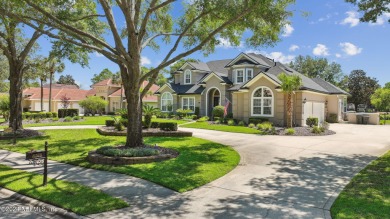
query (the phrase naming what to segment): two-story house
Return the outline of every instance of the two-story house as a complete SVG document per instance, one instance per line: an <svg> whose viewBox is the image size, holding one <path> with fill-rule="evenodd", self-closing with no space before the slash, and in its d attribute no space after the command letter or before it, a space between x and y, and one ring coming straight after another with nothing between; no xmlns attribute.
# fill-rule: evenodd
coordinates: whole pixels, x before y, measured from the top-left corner
<svg viewBox="0 0 390 219"><path fill-rule="evenodd" d="M297 125L304 125L306 119L310 116L318 117L321 123L331 114L336 114L341 121L345 102L348 93L333 85L319 78L309 78L290 68L280 63L259 54L249 53L242 53L232 59L221 60L206 62L187 62L179 69L174 74L174 82L166 84L159 89L156 93L158 96L158 107L164 112L174 112L179 108L195 110L197 106L201 116L211 116L213 108L218 105L224 105L226 98L232 103L228 110L232 113L234 118L248 122L249 118L267 118L276 125L285 125L287 116L286 96L280 88L281 83L278 78L279 74L284 73L289 75L294 74L298 75L302 78L303 86L295 94L293 98L294 106L293 122Z"/></svg>

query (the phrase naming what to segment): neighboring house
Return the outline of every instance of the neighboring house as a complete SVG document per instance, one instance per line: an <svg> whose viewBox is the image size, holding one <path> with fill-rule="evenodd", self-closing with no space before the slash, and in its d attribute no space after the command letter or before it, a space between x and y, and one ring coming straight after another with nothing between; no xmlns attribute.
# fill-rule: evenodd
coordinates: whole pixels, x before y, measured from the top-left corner
<svg viewBox="0 0 390 219"><path fill-rule="evenodd" d="M295 125L304 126L306 118L313 116L318 117L321 123L332 113L337 114L341 121L344 110L348 93L333 85L319 78L311 79L280 63L259 54L247 53L242 53L233 59L220 60L207 62L186 62L174 75L174 82L162 86L156 93L158 97L158 107L164 112L174 112L180 108L194 110L199 107L200 116L211 116L213 108L218 105L225 105L225 97L231 102L229 109L235 119L242 120L248 122L249 118L267 118L276 125L285 125L287 116L286 107L287 98L280 88L281 83L277 76L282 73L299 75L302 79L303 87L293 95L294 109L293 120Z"/></svg>
<svg viewBox="0 0 390 219"><path fill-rule="evenodd" d="M120 85L113 84L111 79L107 79L92 85L92 90L82 90L76 85L72 85L52 84L52 112L56 112L62 108L61 97L65 95L70 99L70 106L67 108L75 108L79 109L80 114L84 114L84 109L79 106L79 101L86 99L89 96L98 96L108 101L108 104L104 111L105 113L110 112L114 112L120 108L120 92L123 92L123 108L127 107L124 93L122 90ZM23 100L22 104L24 111L41 111L41 89L39 88L28 88L23 91ZM160 88L156 85L152 85L150 91L151 93L143 98L143 103L157 107L157 96L151 95ZM43 85L43 111L49 111L49 85ZM142 86L142 89L149 83L145 81Z"/></svg>

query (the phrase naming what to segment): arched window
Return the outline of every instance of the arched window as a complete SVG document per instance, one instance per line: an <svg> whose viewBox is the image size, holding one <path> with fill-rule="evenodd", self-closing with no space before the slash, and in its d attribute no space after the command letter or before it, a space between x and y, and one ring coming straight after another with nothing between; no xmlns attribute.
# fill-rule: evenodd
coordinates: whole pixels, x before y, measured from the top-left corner
<svg viewBox="0 0 390 219"><path fill-rule="evenodd" d="M274 98L273 93L270 88L266 87L260 87L252 93L252 116L273 116L274 112L273 111L273 106Z"/></svg>
<svg viewBox="0 0 390 219"><path fill-rule="evenodd" d="M161 99L161 111L166 112L171 112L173 109L173 98L171 93L167 92L166 92L162 94Z"/></svg>
<svg viewBox="0 0 390 219"><path fill-rule="evenodd" d="M185 69L184 76L184 84L191 84L191 70L187 69L186 71Z"/></svg>

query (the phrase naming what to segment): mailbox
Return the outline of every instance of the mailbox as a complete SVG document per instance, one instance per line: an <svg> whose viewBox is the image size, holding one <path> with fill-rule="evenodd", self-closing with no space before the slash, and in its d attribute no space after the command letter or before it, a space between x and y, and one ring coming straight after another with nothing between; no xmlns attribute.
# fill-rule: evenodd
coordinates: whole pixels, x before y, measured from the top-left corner
<svg viewBox="0 0 390 219"><path fill-rule="evenodd" d="M32 151L26 152L26 160L30 160L40 158L45 158L46 156L46 152L43 150L39 150L35 151Z"/></svg>

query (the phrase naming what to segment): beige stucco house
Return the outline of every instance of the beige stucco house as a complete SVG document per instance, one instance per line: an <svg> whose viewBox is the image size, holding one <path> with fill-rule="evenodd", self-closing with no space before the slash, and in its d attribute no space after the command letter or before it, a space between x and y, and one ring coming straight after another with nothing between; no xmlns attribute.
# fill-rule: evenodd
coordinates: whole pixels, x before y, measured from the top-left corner
<svg viewBox="0 0 390 219"><path fill-rule="evenodd" d="M262 55L251 53L242 53L232 59L212 61L206 63L200 62L186 62L174 75L174 82L162 86L156 93L158 97L158 107L164 112L174 112L180 108L194 110L199 107L200 116L211 116L213 106L224 105L227 98L231 103L229 110L235 119L242 120L248 122L249 118L265 118L277 125L281 126L286 124L286 96L280 88L281 83L277 76L282 73L299 75L302 79L303 85L293 96L293 121L295 125L301 126L305 125L306 118L311 116L318 117L321 123L331 114L336 114L340 121L344 112L348 93L333 85L319 78L309 78L286 66Z"/></svg>
<svg viewBox="0 0 390 219"><path fill-rule="evenodd" d="M70 99L70 104L69 108L74 108L79 109L79 114L84 114L84 109L79 105L79 101L86 99L89 96L98 96L108 101L108 104L104 110L105 113L114 112L118 109L120 109L121 93L122 92L123 103L122 107L125 108L126 104L125 96L123 90L120 85L113 83L111 79L107 79L92 85L90 90L81 90L78 86L72 85L52 84L52 112L56 112L62 108L61 97L65 96ZM22 104L24 111L41 111L41 88L28 88L23 91L23 99ZM49 111L49 86L44 84L43 91L43 111ZM153 95L148 95L143 98L143 103L156 107L157 107L157 96ZM156 85L152 85L150 91L153 93L160 88ZM148 83L146 80L141 87L145 87Z"/></svg>

